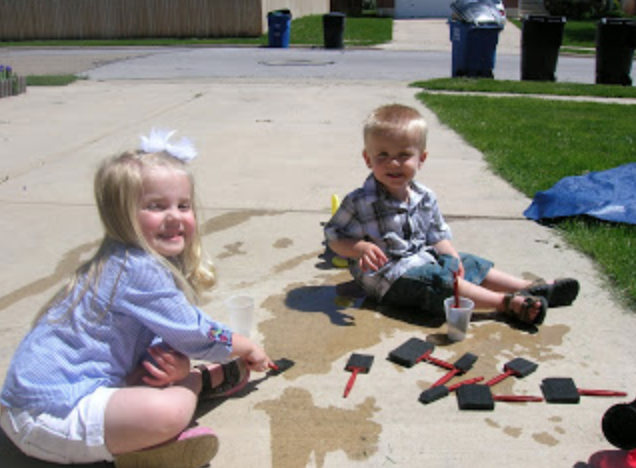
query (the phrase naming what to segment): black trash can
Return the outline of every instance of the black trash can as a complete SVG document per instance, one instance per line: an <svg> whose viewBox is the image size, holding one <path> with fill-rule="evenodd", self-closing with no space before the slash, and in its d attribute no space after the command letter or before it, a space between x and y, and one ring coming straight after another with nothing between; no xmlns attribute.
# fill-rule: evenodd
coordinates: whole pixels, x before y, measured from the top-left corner
<svg viewBox="0 0 636 468"><path fill-rule="evenodd" d="M285 48L289 47L290 39L291 21L292 15L290 10L286 9L273 11L268 13L268 31L269 47Z"/></svg>
<svg viewBox="0 0 636 468"><path fill-rule="evenodd" d="M530 15L523 19L522 35L521 80L556 81L556 69L560 47L563 39L564 26L567 18L558 16L548 16Z"/></svg>
<svg viewBox="0 0 636 468"><path fill-rule="evenodd" d="M614 18L603 18L597 23L596 38L596 84L617 84L627 86L632 86L631 71L636 41L636 22L630 19Z"/></svg>
<svg viewBox="0 0 636 468"><path fill-rule="evenodd" d="M323 15L323 25L324 47L328 49L344 49L344 35L346 14L333 12Z"/></svg>

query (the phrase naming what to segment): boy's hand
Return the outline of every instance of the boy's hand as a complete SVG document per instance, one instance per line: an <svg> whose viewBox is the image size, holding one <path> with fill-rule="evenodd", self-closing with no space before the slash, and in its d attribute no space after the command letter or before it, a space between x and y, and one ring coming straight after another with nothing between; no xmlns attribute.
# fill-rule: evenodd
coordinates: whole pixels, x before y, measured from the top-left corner
<svg viewBox="0 0 636 468"><path fill-rule="evenodd" d="M458 270L457 272L460 278L464 278L465 272L464 266L462 261L460 260L462 259L458 259L459 263L458 264Z"/></svg>
<svg viewBox="0 0 636 468"><path fill-rule="evenodd" d="M359 251L360 255L358 262L361 269L366 272L379 270L382 266L386 264L388 260L382 249L373 243L369 242L360 242L357 247Z"/></svg>

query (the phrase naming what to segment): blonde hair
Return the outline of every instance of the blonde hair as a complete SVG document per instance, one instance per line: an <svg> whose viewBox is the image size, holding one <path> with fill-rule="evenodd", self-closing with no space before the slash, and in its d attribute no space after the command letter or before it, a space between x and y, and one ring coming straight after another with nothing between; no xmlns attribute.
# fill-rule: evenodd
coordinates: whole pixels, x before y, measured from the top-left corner
<svg viewBox="0 0 636 468"><path fill-rule="evenodd" d="M397 134L407 134L411 137L417 140L418 147L423 151L426 149L427 137L427 123L421 114L415 109L411 107L399 104L392 104L382 106L373 111L367 118L364 123L363 130L363 134L365 145L369 136L377 136Z"/></svg>
<svg viewBox="0 0 636 468"><path fill-rule="evenodd" d="M193 176L187 164L166 152L146 153L139 151L130 151L104 160L96 172L94 183L94 194L101 221L105 232L103 239L95 255L78 268L67 283L44 307L36 317L34 323L47 312L50 307L71 295L75 288L82 284L82 289L69 307L69 312L75 307L90 288L96 288L104 265L114 244L120 243L130 247L141 248L153 256L172 273L176 284L184 293L191 303L197 303L199 294L213 286L215 282L214 268L204 252L198 228L193 234L192 241L186 245L182 253L176 257L169 260L154 250L146 241L138 221L137 214L139 201L142 194L143 174L145 170L156 167L163 167L185 173L190 181L192 209L198 225L198 216Z"/></svg>

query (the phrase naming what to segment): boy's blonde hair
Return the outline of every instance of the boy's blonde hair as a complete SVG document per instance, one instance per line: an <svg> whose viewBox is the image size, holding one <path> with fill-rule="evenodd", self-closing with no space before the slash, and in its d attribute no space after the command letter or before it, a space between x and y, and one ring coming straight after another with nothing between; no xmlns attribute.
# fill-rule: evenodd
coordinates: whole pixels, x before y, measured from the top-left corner
<svg viewBox="0 0 636 468"><path fill-rule="evenodd" d="M417 140L418 148L423 151L426 149L427 137L427 124L422 115L415 109L411 107L399 104L392 104L382 106L373 111L367 118L364 123L363 134L365 145L369 136L400 134L406 133L411 137Z"/></svg>
<svg viewBox="0 0 636 468"><path fill-rule="evenodd" d="M70 295L77 285L84 284L81 290L69 308L69 312L77 305L88 289L97 287L102 269L115 242L128 246L141 248L153 256L172 273L176 283L192 303L196 303L200 293L214 285L215 277L213 267L203 250L198 226L190 243L186 245L183 252L175 258L167 259L154 250L146 241L138 221L137 214L142 193L143 171L156 167L164 167L185 173L190 180L192 209L198 225L198 216L193 176L187 164L166 152L146 153L139 151L130 151L104 160L96 172L94 183L94 193L98 210L105 234L100 246L94 256L78 268L67 284L45 305L36 318L34 323L54 304Z"/></svg>

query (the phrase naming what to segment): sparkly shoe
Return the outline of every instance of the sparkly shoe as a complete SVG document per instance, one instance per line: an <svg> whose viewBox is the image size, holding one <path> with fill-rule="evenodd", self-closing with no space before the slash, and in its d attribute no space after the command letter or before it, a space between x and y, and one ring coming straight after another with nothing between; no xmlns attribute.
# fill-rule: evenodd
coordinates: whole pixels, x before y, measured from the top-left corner
<svg viewBox="0 0 636 468"><path fill-rule="evenodd" d="M208 464L217 453L219 448L219 441L215 433L207 427L201 426L183 431L176 440L146 449L127 453L116 456L114 462L116 468L200 468Z"/></svg>

